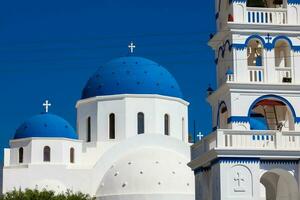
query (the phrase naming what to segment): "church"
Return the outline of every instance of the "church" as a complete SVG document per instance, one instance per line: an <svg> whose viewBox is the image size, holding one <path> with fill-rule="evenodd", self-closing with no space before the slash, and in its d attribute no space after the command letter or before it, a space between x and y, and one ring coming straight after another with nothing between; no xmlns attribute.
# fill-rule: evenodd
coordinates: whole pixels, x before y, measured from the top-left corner
<svg viewBox="0 0 300 200"><path fill-rule="evenodd" d="M188 164L195 173L196 200L299 200L300 174L300 68L300 0L215 0L215 6L217 33L211 36L209 44L215 52L215 58L217 77L217 90L209 88L207 99L212 109L212 132L191 147L192 161Z"/></svg>
<svg viewBox="0 0 300 200"><path fill-rule="evenodd" d="M50 112L51 101L47 101L43 104L46 108L44 113L38 114L26 120L18 127L14 137L10 142L10 147L4 150L3 193L17 189L44 189L62 192L69 190L88 194L100 200L193 200L195 195L194 174L187 164L190 160L190 145L188 139L188 102L184 100L181 90L176 80L164 67L153 61L142 57L133 56L134 43L128 46L132 53L128 56L114 59L103 65L89 78L76 105L77 113L77 124L76 131L65 119Z"/></svg>

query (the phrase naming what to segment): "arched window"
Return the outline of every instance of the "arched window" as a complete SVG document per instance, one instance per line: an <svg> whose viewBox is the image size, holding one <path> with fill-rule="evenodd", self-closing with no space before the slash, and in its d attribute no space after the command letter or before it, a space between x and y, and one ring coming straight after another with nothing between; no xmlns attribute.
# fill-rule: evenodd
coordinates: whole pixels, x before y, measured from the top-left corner
<svg viewBox="0 0 300 200"><path fill-rule="evenodd" d="M144 113L140 112L139 112L137 116L137 126L138 134L144 134L145 130L144 117Z"/></svg>
<svg viewBox="0 0 300 200"><path fill-rule="evenodd" d="M220 107L219 112L219 120L218 118L219 127L217 128L223 129L227 129L228 127L228 110L226 105L225 104L224 102Z"/></svg>
<svg viewBox="0 0 300 200"><path fill-rule="evenodd" d="M278 67L291 67L291 49L289 43L284 40L279 40L281 41L276 42L275 49L275 66Z"/></svg>
<svg viewBox="0 0 300 200"><path fill-rule="evenodd" d="M19 163L23 163L24 150L21 146L21 148L19 148Z"/></svg>
<svg viewBox="0 0 300 200"><path fill-rule="evenodd" d="M91 142L91 117L88 117L87 120L87 140L85 141L90 142Z"/></svg>
<svg viewBox="0 0 300 200"><path fill-rule="evenodd" d="M115 139L115 114L111 113L109 116L109 139Z"/></svg>
<svg viewBox="0 0 300 200"><path fill-rule="evenodd" d="M186 119L182 118L182 141L185 141L185 120Z"/></svg>
<svg viewBox="0 0 300 200"><path fill-rule="evenodd" d="M260 67L258 66L263 66L263 45L262 45L260 40L254 39L248 43L247 52L247 56L248 66L255 66Z"/></svg>
<svg viewBox="0 0 300 200"><path fill-rule="evenodd" d="M70 163L75 163L75 150L72 146L72 148L70 148Z"/></svg>
<svg viewBox="0 0 300 200"><path fill-rule="evenodd" d="M51 150L49 146L45 146L43 152L43 161L46 162L50 162L51 156Z"/></svg>
<svg viewBox="0 0 300 200"><path fill-rule="evenodd" d="M164 134L166 135L170 135L170 119L168 114L165 114L164 117Z"/></svg>

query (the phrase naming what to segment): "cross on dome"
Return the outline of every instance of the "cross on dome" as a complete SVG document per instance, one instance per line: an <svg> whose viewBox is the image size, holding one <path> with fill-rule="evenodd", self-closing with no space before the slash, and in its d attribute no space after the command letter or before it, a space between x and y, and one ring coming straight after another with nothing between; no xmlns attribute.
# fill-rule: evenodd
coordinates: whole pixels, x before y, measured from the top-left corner
<svg viewBox="0 0 300 200"><path fill-rule="evenodd" d="M131 42L128 46L129 50L130 48L130 53L134 53L134 48L135 50L136 46L134 43L135 42Z"/></svg>
<svg viewBox="0 0 300 200"><path fill-rule="evenodd" d="M43 107L45 107L45 112L48 113L49 109L50 105L51 107L51 102L50 104L49 100L47 100L43 103Z"/></svg>

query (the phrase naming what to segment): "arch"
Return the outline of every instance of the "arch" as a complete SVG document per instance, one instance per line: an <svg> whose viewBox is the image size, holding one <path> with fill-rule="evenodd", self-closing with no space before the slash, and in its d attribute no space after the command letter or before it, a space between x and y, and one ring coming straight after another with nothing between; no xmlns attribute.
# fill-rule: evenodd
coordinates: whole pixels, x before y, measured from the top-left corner
<svg viewBox="0 0 300 200"><path fill-rule="evenodd" d="M220 58L220 53L223 58L224 56L225 51L222 45L220 48L219 46L218 54L218 58Z"/></svg>
<svg viewBox="0 0 300 200"><path fill-rule="evenodd" d="M274 46L275 50L274 51L275 63L275 67L291 67L291 41L288 40L284 38L280 39L277 38L275 42L274 41ZM288 77L290 77L289 75Z"/></svg>
<svg viewBox="0 0 300 200"><path fill-rule="evenodd" d="M167 114L165 114L164 117L164 134L168 136L170 135L170 116Z"/></svg>
<svg viewBox="0 0 300 200"><path fill-rule="evenodd" d="M287 36L281 35L279 36L278 36L273 39L272 46L276 47L275 46L275 45L278 41L279 40L284 40L288 42L291 48L293 47L293 43L292 42Z"/></svg>
<svg viewBox="0 0 300 200"><path fill-rule="evenodd" d="M248 45L251 40L256 39L260 41L262 44L264 48L266 45L265 41L261 36L257 35L252 35L248 37L245 42L245 45L248 46Z"/></svg>
<svg viewBox="0 0 300 200"><path fill-rule="evenodd" d="M217 128L222 128L220 123L221 123L221 116L222 112L221 114L222 109L221 111L222 108L226 108L227 112L226 110L227 113L227 119L222 119L223 120L227 121L226 122L227 125L228 115L228 108L225 102L226 101L221 101L218 106L217 121ZM222 121L223 122L222 124L224 125L224 121ZM226 116L225 114L224 118L226 117Z"/></svg>
<svg viewBox="0 0 300 200"><path fill-rule="evenodd" d="M275 95L264 95L264 96L257 98L251 105L248 112L248 116L251 130L270 130L289 131L293 131L295 128L295 124L297 119L294 110L292 106L285 98Z"/></svg>
<svg viewBox="0 0 300 200"><path fill-rule="evenodd" d="M227 46L229 51L233 50L232 49L232 46L229 40L225 40L227 41L224 43L224 50L226 50L226 46Z"/></svg>
<svg viewBox="0 0 300 200"><path fill-rule="evenodd" d="M90 115L87 119L87 137L86 141L89 142L91 142L91 118Z"/></svg>
<svg viewBox="0 0 300 200"><path fill-rule="evenodd" d="M70 149L70 163L75 163L75 150L72 146Z"/></svg>
<svg viewBox="0 0 300 200"><path fill-rule="evenodd" d="M255 105L259 102L266 99L273 99L281 101L286 104L289 108L292 114L295 121L296 123L296 113L292 105L288 100L283 97L276 95L271 94L269 95L264 95L258 98L253 102L249 108L248 113L248 117L252 116L251 115L251 112Z"/></svg>
<svg viewBox="0 0 300 200"><path fill-rule="evenodd" d="M266 199L269 200L299 200L299 194L298 185L296 180L294 176L289 172L285 170L281 169L273 169L271 170L266 172L261 176L260 181L264 186L266 190Z"/></svg>
<svg viewBox="0 0 300 200"><path fill-rule="evenodd" d="M19 162L20 164L23 163L24 159L24 150L22 146L20 149L19 147L19 153L18 151L19 155Z"/></svg>
<svg viewBox="0 0 300 200"><path fill-rule="evenodd" d="M116 126L115 118L115 114L113 113L112 112L109 116L109 139L115 139L115 135L116 129L115 124Z"/></svg>
<svg viewBox="0 0 300 200"><path fill-rule="evenodd" d="M137 115L137 133L140 134L144 134L145 132L145 123L144 114L143 112L139 112Z"/></svg>
<svg viewBox="0 0 300 200"><path fill-rule="evenodd" d="M255 66L259 67L265 65L263 64L264 60L264 44L260 41L262 40L255 38L253 38L248 41L247 42L247 60L248 66Z"/></svg>
<svg viewBox="0 0 300 200"><path fill-rule="evenodd" d="M43 150L43 161L46 162L50 162L51 160L51 148L49 146L45 146Z"/></svg>

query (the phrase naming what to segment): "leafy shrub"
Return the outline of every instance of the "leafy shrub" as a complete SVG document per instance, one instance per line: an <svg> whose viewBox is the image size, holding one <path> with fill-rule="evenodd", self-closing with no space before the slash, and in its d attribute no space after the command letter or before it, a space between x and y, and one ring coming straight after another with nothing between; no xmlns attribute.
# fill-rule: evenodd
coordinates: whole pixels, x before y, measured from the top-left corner
<svg viewBox="0 0 300 200"><path fill-rule="evenodd" d="M78 192L79 193L75 193L71 191L68 191L64 193L57 194L53 191L48 191L44 189L45 190L40 191L36 189L35 190L27 189L24 191L20 190L16 190L9 192L5 194L0 197L0 200L94 200L96 199L89 196L89 195Z"/></svg>

